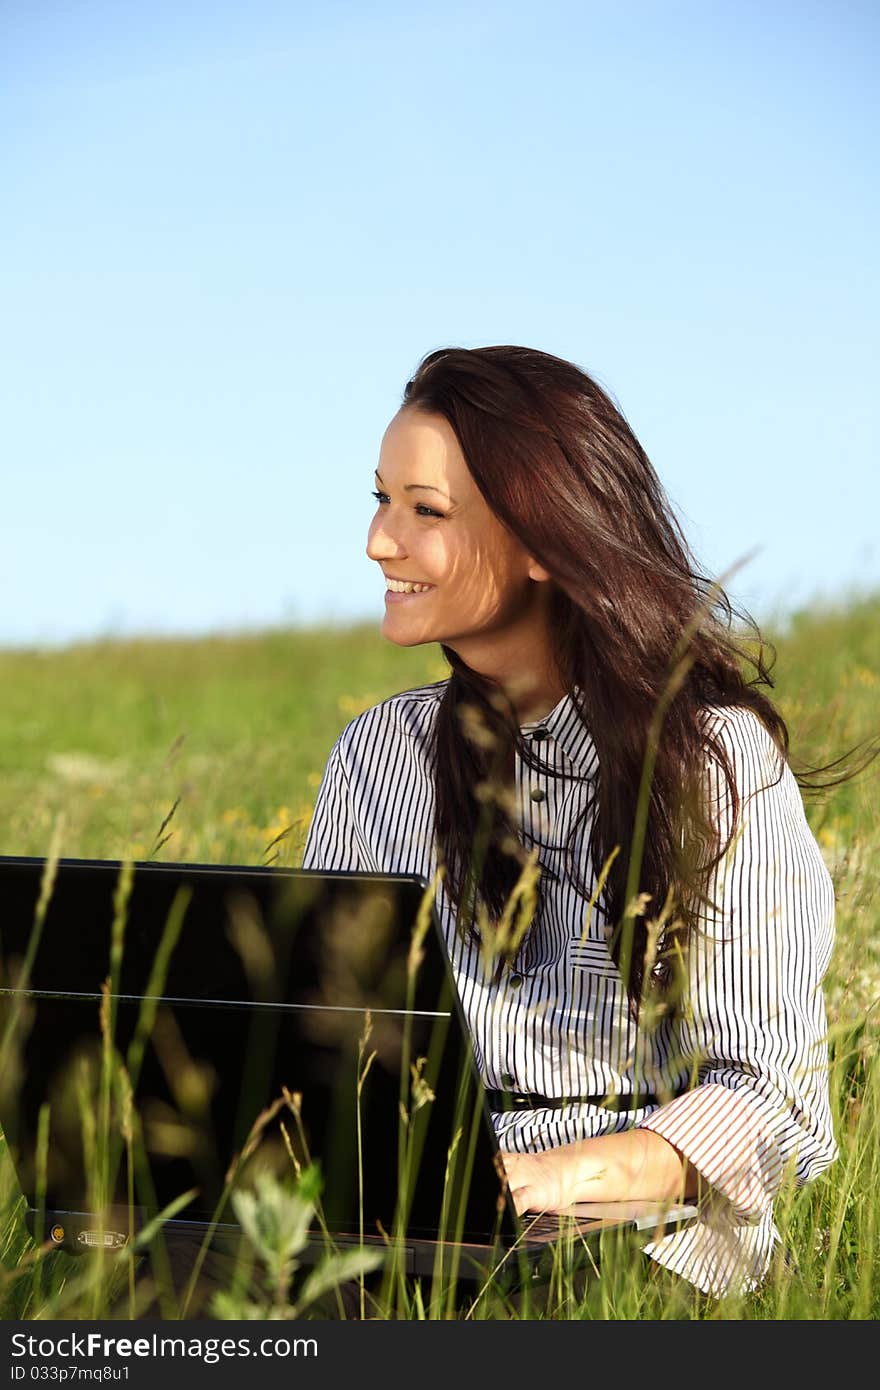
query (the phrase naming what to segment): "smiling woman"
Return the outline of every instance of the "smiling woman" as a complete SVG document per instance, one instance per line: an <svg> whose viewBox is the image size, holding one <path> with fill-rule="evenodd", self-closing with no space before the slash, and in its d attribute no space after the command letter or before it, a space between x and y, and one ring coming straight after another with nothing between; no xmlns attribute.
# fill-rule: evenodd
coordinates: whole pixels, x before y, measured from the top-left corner
<svg viewBox="0 0 880 1390"><path fill-rule="evenodd" d="M450 647L474 670L490 672L508 693L520 718L538 717L553 707L565 690L555 667L548 618L551 574L532 557L493 512L474 481L452 425L442 416L404 407L392 420L382 441L380 482L387 491L375 493L379 506L369 532L367 555L381 564L389 585L382 635L404 647L437 641ZM430 493L443 500L435 509L417 501L411 494ZM403 592L407 583L420 588L410 595Z"/></svg>
<svg viewBox="0 0 880 1390"><path fill-rule="evenodd" d="M570 362L522 346L433 351L421 363L381 441L376 509L366 548L389 582L381 634L401 647L439 641L452 672L447 680L394 696L361 713L344 728L328 759L304 856L303 867L433 874L443 867L437 905L517 1208L554 1211L577 1199L699 1197L700 1220L649 1245L648 1255L709 1293L754 1287L765 1276L775 1238L771 1204L786 1169L805 1182L836 1157L828 1105L826 1027L821 987L833 939L834 894L789 767L787 726L766 693L770 671L732 631L733 611L722 590L699 574L651 464L620 411L588 375ZM499 920L532 854L540 869L536 911L516 918L515 942L485 970L485 937Z"/></svg>

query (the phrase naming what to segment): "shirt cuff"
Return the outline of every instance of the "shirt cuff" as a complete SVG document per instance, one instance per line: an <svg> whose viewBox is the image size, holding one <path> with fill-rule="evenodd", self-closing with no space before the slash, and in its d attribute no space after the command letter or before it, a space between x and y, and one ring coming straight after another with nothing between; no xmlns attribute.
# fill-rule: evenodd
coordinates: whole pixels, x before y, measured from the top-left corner
<svg viewBox="0 0 880 1390"><path fill-rule="evenodd" d="M749 1223L758 1221L765 1215L780 1184L782 1167L778 1146L769 1131L761 1100L744 1090L735 1090L716 1083L706 1083L660 1107L636 1126L655 1132L672 1144L699 1173L705 1181L728 1201L740 1219Z"/></svg>

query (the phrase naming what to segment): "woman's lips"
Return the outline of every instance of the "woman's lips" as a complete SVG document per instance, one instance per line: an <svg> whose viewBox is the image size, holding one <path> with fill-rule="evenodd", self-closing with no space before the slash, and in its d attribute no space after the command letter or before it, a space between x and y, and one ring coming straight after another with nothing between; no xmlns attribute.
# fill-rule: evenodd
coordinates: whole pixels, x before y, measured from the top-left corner
<svg viewBox="0 0 880 1390"><path fill-rule="evenodd" d="M399 603L407 601L414 600L427 596L434 591L434 585L428 589L420 592L404 593L396 592L390 589L386 590L386 602L390 602Z"/></svg>

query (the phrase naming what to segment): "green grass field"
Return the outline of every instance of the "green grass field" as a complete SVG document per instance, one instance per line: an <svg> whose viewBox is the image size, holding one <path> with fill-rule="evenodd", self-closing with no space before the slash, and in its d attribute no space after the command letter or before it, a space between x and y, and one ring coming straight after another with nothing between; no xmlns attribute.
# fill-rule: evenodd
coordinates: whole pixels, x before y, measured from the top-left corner
<svg viewBox="0 0 880 1390"><path fill-rule="evenodd" d="M58 651L0 651L0 817L3 854L46 855L55 833L63 856L298 865L327 751L342 728L356 713L390 694L449 674L438 647L404 650L383 641L374 624L346 630L287 632L187 640L102 641ZM822 1179L778 1202L777 1221L794 1260L779 1264L759 1293L713 1305L609 1252L601 1278L579 1293L561 1275L548 1317L876 1318L880 1312L880 1070L877 1059L880 940L877 925L880 855L880 762L854 781L806 802L807 813L834 879L838 900L837 944L826 986L832 1045L832 1086L841 1159ZM772 637L778 648L776 696L791 729L793 766L825 764L880 730L880 597L832 611L803 612ZM4 1153L0 1181L3 1208L0 1309L7 1318L52 1315L44 1291L62 1287L70 1261L53 1253L42 1276L21 1221L20 1200ZM471 1316L512 1315L487 1297ZM408 1315L425 1315L417 1295Z"/></svg>

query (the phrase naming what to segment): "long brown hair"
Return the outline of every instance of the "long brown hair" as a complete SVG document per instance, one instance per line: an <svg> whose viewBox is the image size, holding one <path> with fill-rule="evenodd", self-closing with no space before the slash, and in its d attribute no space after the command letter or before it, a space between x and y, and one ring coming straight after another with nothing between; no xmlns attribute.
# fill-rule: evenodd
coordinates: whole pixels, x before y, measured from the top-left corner
<svg viewBox="0 0 880 1390"><path fill-rule="evenodd" d="M551 621L558 671L566 690L581 690L581 716L596 748L599 770L584 816L592 814L589 848L592 864L607 872L597 903L614 929L610 950L623 974L634 1011L648 986L661 998L672 994L673 966L699 917L709 873L728 848L698 792L708 756L718 760L735 822L739 809L732 768L701 716L707 705L744 705L762 721L787 761L789 736L783 717L760 687L770 687L774 654L751 619L734 609L723 589L699 573L654 469L622 413L591 376L571 362L521 346L492 346L476 349L445 348L427 354L404 390L403 406L444 416L455 433L474 481L494 514L552 576ZM509 817L515 746L526 765L538 766L497 683L474 672L449 648L440 644L452 672L441 702L435 732L436 840L461 930L477 935L475 905L480 898L491 921L499 920L526 862L526 850ZM631 907L634 883L662 927L645 976L649 918ZM569 852L568 863L578 892L594 893ZM747 642L733 634L733 618L744 620L755 638ZM644 836L634 835L642 785ZM647 757L652 765L649 788L643 784ZM483 732L473 734L475 712Z"/></svg>

